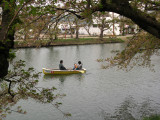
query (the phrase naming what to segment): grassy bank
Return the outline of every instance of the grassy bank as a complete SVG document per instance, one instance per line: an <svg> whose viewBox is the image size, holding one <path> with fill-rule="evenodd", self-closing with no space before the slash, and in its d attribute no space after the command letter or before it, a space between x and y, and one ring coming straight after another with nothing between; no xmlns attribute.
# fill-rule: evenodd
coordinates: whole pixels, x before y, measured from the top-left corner
<svg viewBox="0 0 160 120"><path fill-rule="evenodd" d="M118 38L106 38L102 40L101 40L97 38L80 38L78 39L61 39L55 40L52 42L49 40L39 40L35 41L31 40L23 41L15 41L15 43L14 47L17 48L21 48L36 47L41 47L54 46L58 46L73 45L78 45L93 44L99 44L114 43L120 43L125 42L122 39Z"/></svg>

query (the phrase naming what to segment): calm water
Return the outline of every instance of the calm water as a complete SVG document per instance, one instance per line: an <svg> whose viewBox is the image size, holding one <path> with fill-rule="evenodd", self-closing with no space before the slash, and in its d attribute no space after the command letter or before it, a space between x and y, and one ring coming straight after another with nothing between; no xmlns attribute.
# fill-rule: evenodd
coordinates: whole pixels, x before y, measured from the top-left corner
<svg viewBox="0 0 160 120"><path fill-rule="evenodd" d="M145 116L153 114L160 114L160 63L159 65L160 57L152 56L152 63L156 64L155 68L156 72L152 72L145 68L136 67L131 72L126 72L121 70L117 71L117 68L114 68L105 70L101 69L102 63L99 63L95 60L99 58L104 58L114 56L114 53L111 53L112 50L121 50L124 48L124 44L108 44L104 45L94 45L74 46L56 47L33 49L19 49L17 52L17 59L25 60L28 67L34 67L38 71L42 71L42 67L51 68L58 68L59 61L62 59L64 60L64 65L68 68L72 68L74 63L80 60L82 61L83 65L87 70L86 74L81 74L57 76L46 76L42 74L40 80L39 86L48 87L54 86L58 89L56 93L64 94L64 93L68 96L56 100L63 103L59 108L64 112L68 112L72 114L72 117L67 118L60 112L50 104L41 104L37 102L32 99L26 100L22 100L17 103L17 106L21 105L23 109L27 110L27 115L23 115L16 113L12 113L11 115L7 116L6 120L111 120L127 120L142 119L142 116ZM116 118L112 117L116 116Z"/></svg>

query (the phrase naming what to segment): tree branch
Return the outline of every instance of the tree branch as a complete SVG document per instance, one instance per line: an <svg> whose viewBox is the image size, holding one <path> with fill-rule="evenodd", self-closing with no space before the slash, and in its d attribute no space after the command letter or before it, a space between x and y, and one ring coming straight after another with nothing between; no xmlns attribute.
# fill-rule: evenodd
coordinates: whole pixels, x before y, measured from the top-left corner
<svg viewBox="0 0 160 120"><path fill-rule="evenodd" d="M3 40L5 40L7 36L9 29L11 25L18 15L19 13L24 7L26 5L33 0L29 0L21 6L15 14L8 25L5 36L4 36Z"/></svg>
<svg viewBox="0 0 160 120"><path fill-rule="evenodd" d="M10 81L9 84L8 92L12 97L13 98L14 98L14 94L11 93L11 89L12 81Z"/></svg>
<svg viewBox="0 0 160 120"><path fill-rule="evenodd" d="M153 17L152 17L146 13L141 11L141 10L134 8L130 7L132 6L128 6L126 5L125 7L116 5L117 4L107 3L106 4L106 5L102 7L103 6L98 5L93 7L92 9L91 7L91 13L93 13L97 11L108 11L117 13L126 17L129 18L143 29L150 33L158 38L160 38L160 22L159 22Z"/></svg>
<svg viewBox="0 0 160 120"><path fill-rule="evenodd" d="M54 26L58 26L57 25L60 20L65 17L69 15L69 14L66 15L61 17L60 16L62 15L59 15L56 19L57 19L57 20L51 24L45 33L42 38L44 37L44 36L48 31L52 25L56 22L56 25ZM57 18L59 17L60 17L58 20ZM54 28L55 30L55 27ZM58 21L58 22L57 22L57 21Z"/></svg>
<svg viewBox="0 0 160 120"><path fill-rule="evenodd" d="M78 11L78 12L67 9L61 8L54 8L57 10L61 10L74 14L76 16L78 17L76 18L83 19L84 19L84 17L80 15L77 14L82 12L84 11Z"/></svg>

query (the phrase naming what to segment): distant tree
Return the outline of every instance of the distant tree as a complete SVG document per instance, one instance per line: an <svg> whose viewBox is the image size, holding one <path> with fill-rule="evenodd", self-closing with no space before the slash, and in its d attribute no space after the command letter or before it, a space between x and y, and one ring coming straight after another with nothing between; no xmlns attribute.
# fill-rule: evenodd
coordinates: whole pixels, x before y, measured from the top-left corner
<svg viewBox="0 0 160 120"><path fill-rule="evenodd" d="M48 31L50 41L53 42L54 40L58 40L58 37L59 29L56 25L54 28L49 28L49 33Z"/></svg>
<svg viewBox="0 0 160 120"><path fill-rule="evenodd" d="M84 28L87 32L89 36L91 36L90 29L93 23L93 21L91 19L90 21L86 20L86 25L83 26Z"/></svg>
<svg viewBox="0 0 160 120"><path fill-rule="evenodd" d="M64 22L68 22L69 27L69 31L71 32L69 32L71 36L72 39L73 37L74 31L73 27L74 25L73 20L74 16L72 15L70 15L66 17L66 21Z"/></svg>
<svg viewBox="0 0 160 120"><path fill-rule="evenodd" d="M90 29L93 25L93 16L94 15L90 16L84 19L83 22L82 26L87 32L89 36L91 36Z"/></svg>
<svg viewBox="0 0 160 120"><path fill-rule="evenodd" d="M109 30L111 28L112 24L112 20L110 19L106 19L109 17L109 13L105 13L97 12L95 13L94 14L94 18L93 19L95 20L95 24L97 25L100 30L100 35L99 36L100 40L103 40L104 35L104 31Z"/></svg>
<svg viewBox="0 0 160 120"><path fill-rule="evenodd" d="M128 29L127 31L128 27L131 27L132 31L133 29L132 34L133 34L137 31L138 31L136 27L136 24L134 22L127 18L122 16L120 16L119 23L120 31L122 35L126 35L124 34L128 33ZM128 26L126 29L126 24Z"/></svg>
<svg viewBox="0 0 160 120"><path fill-rule="evenodd" d="M73 36L73 34L72 36L73 32L76 34L75 38L78 39L79 39L79 30L81 26L82 28L83 21L75 16L76 15L71 14L70 15L69 14L67 18L66 16L65 22L64 20L65 25L70 26L68 28L69 32L71 35L72 38ZM73 30L72 28L74 27L74 31Z"/></svg>
<svg viewBox="0 0 160 120"><path fill-rule="evenodd" d="M79 39L79 33L80 23L79 25L80 20L77 18L74 19L75 28L76 32L75 30L76 34L76 39Z"/></svg>
<svg viewBox="0 0 160 120"><path fill-rule="evenodd" d="M113 14L111 14L107 12L108 13L104 12L97 12L92 15L94 15L94 19L96 24L100 30L100 35L99 36L100 40L103 40L104 34L105 31L108 30L114 33L112 34L114 35L115 34L114 31L115 28L116 30L115 25L115 23L119 22L119 19L116 17L113 18L112 15ZM113 28L113 29L110 28L114 27Z"/></svg>

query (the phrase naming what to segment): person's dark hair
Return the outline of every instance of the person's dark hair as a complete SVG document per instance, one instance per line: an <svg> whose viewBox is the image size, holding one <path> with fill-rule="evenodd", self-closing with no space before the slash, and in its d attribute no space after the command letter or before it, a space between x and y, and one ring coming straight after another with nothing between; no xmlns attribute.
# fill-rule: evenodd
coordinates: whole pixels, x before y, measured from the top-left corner
<svg viewBox="0 0 160 120"><path fill-rule="evenodd" d="M78 61L78 64L81 64L81 61Z"/></svg>
<svg viewBox="0 0 160 120"><path fill-rule="evenodd" d="M63 60L60 60L60 63L63 63Z"/></svg>

